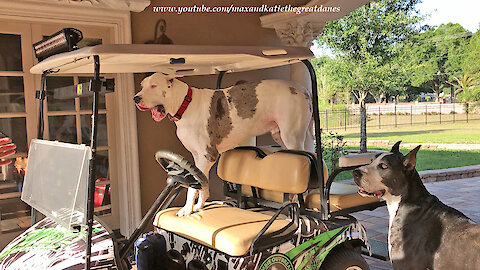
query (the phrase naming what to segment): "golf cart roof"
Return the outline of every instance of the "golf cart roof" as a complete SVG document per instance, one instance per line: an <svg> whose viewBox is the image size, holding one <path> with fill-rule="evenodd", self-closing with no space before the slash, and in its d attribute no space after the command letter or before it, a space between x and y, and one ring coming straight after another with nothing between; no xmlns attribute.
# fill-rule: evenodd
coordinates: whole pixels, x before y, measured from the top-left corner
<svg viewBox="0 0 480 270"><path fill-rule="evenodd" d="M98 55L100 59L100 73L131 73L160 72L182 76L217 74L221 71L232 72L240 72L286 65L313 58L313 54L308 48L300 47L280 47L236 46L203 46L181 45L139 44L109 44L81 48L74 51L54 55L42 61L30 69L31 74L40 74L46 71L52 71L56 73L93 73L93 55Z"/></svg>

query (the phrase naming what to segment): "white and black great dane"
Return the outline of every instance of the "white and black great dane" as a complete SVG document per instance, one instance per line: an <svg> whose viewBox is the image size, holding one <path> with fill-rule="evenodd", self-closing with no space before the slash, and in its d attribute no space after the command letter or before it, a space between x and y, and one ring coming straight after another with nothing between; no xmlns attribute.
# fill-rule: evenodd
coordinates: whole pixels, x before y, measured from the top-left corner
<svg viewBox="0 0 480 270"><path fill-rule="evenodd" d="M178 137L185 147L193 156L195 164L208 178L210 168L216 160L219 154L236 146L241 142L251 137L270 132L275 141L280 144L283 148L313 151L311 92L296 83L282 80L265 80L258 82L244 82L221 90L201 89L191 87L172 76L156 73L141 81L142 90L135 95L134 100L137 108L142 111L151 111L152 117L155 121L160 121L168 115L171 120L175 121ZM208 189L198 191L189 187L185 206L178 211L177 216L186 216L201 209L209 195ZM198 195L198 202L194 203Z"/></svg>

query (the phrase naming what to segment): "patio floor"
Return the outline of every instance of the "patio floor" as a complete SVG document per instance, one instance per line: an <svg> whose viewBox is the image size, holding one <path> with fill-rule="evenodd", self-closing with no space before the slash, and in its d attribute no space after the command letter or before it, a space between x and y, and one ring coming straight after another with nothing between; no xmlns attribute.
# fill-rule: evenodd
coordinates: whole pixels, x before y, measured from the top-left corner
<svg viewBox="0 0 480 270"><path fill-rule="evenodd" d="M462 212L474 221L480 224L480 177L429 183L425 184L430 193L436 196L443 202L448 205L457 209ZM372 211L364 211L353 214L361 223L366 228L368 237L370 238L387 242L388 224L388 212L385 206ZM386 262L379 260L366 257L371 270L383 270L392 269L390 262Z"/></svg>

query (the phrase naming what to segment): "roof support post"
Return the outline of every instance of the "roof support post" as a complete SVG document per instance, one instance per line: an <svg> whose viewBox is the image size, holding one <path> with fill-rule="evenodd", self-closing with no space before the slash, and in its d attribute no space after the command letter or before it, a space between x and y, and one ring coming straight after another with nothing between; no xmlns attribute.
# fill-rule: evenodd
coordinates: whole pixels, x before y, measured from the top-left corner
<svg viewBox="0 0 480 270"><path fill-rule="evenodd" d="M221 89L221 84L223 77L226 72L227 71L220 71L217 78L216 89L218 89L216 90Z"/></svg>
<svg viewBox="0 0 480 270"><path fill-rule="evenodd" d="M38 112L37 133L37 139L43 139L44 135L44 101L46 97L46 77L52 72L48 70L42 73L41 77L41 81L40 90L36 91L36 97L39 101L38 108ZM32 207L31 210L31 225L34 225L37 221L37 210Z"/></svg>
<svg viewBox="0 0 480 270"><path fill-rule="evenodd" d="M325 182L324 175L323 158L321 140L321 132L319 115L318 100L317 85L316 74L313 66L309 60L302 60L308 70L310 74L312 90L312 95L313 115L314 123L315 145L316 160L317 162L316 166L318 181L318 187L319 187L321 196L320 197L321 202L320 203L321 208L320 211L322 220L327 220L329 217L329 197L328 190L325 189Z"/></svg>
<svg viewBox="0 0 480 270"><path fill-rule="evenodd" d="M93 98L92 115L91 126L92 124L91 133L91 141L90 143L92 154L89 166L89 180L87 186L88 193L87 204L87 240L85 261L85 269L90 270L91 268L91 259L92 237L93 230L94 212L94 207L95 185L96 180L95 177L96 167L97 129L98 111L98 107L99 93L101 89L100 72L100 61L98 55L94 55L94 77L92 81L92 85L90 90L94 92Z"/></svg>

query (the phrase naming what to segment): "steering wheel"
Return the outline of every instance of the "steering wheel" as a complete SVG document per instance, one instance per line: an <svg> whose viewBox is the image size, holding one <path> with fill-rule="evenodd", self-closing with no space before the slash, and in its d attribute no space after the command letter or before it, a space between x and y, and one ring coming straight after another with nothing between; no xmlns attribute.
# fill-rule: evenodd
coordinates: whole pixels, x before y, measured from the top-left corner
<svg viewBox="0 0 480 270"><path fill-rule="evenodd" d="M156 152L155 157L160 166L166 171L168 179L179 183L180 185L188 188L189 187L197 189L201 189L208 188L208 180L204 173L188 160L182 156L167 150L160 150Z"/></svg>

